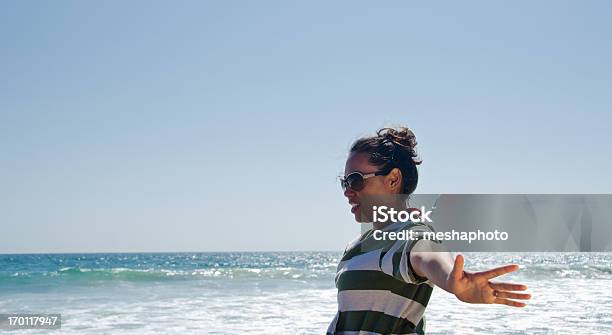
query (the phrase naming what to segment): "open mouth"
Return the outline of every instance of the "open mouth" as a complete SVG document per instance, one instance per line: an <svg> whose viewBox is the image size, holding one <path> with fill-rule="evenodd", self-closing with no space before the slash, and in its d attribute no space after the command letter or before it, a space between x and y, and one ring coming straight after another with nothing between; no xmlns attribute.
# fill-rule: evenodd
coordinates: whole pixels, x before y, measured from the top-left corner
<svg viewBox="0 0 612 335"><path fill-rule="evenodd" d="M360 208L360 204L351 204L352 208L351 206L351 213L355 214Z"/></svg>

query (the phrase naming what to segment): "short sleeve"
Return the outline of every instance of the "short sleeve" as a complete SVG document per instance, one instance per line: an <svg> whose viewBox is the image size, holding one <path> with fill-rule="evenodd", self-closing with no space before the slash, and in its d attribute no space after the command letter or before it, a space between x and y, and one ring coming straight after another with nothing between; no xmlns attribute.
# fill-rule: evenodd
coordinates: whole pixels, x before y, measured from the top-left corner
<svg viewBox="0 0 612 335"><path fill-rule="evenodd" d="M410 253L418 241L422 239L420 232L431 231L429 227L425 225L418 225L416 226L412 226L406 229L418 233L414 235L418 237L413 240L409 239L396 241L384 256L381 261L381 268L383 272L407 283L416 284L420 284L429 280L416 274L410 262Z"/></svg>

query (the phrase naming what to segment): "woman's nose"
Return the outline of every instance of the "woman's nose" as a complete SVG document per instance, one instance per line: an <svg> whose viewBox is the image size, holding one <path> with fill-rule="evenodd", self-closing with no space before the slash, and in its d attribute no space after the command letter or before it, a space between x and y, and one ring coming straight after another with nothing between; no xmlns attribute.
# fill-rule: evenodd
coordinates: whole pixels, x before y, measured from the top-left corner
<svg viewBox="0 0 612 335"><path fill-rule="evenodd" d="M344 191L343 193L345 197L349 198L355 196L356 194L354 190L353 190L349 187L347 187Z"/></svg>

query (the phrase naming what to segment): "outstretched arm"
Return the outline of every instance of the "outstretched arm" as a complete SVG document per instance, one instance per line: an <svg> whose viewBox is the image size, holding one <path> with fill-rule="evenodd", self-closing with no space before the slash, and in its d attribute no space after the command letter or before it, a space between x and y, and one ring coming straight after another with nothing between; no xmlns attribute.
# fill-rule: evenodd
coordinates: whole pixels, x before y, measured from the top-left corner
<svg viewBox="0 0 612 335"><path fill-rule="evenodd" d="M526 300L531 298L530 294L516 292L527 290L527 286L522 284L502 283L490 282L494 278L518 270L518 265L508 265L480 272L470 272L464 271L464 257L458 254L453 262L451 253L439 251L423 251L417 247L425 241L419 241L415 247L410 253L410 261L413 269L417 275L427 278L436 285L453 294L460 300L468 303L501 304L516 307L523 307L527 304L511 299Z"/></svg>

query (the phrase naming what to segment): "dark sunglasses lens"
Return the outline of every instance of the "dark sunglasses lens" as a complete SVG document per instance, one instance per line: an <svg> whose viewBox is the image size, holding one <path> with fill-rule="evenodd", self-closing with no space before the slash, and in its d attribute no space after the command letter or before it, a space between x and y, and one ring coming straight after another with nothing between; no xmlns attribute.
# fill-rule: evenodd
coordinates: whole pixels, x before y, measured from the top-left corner
<svg viewBox="0 0 612 335"><path fill-rule="evenodd" d="M346 177L346 182L351 189L355 191L359 191L364 188L364 181L363 176L357 173L353 173Z"/></svg>

